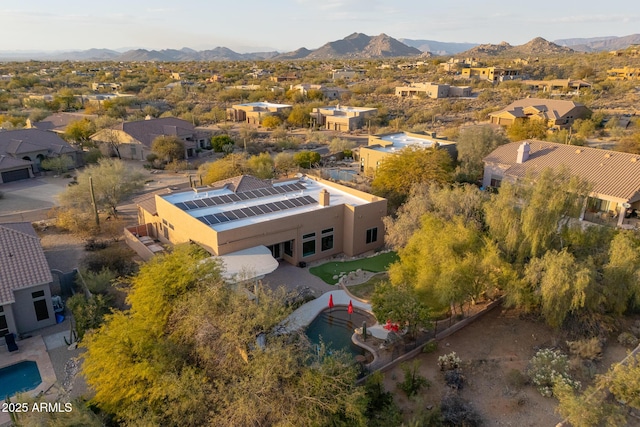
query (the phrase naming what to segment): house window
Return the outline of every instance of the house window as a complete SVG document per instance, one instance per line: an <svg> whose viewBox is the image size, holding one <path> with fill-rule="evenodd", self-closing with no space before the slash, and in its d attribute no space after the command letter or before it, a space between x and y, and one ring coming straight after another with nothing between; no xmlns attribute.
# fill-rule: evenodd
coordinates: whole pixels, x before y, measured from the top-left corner
<svg viewBox="0 0 640 427"><path fill-rule="evenodd" d="M285 241L284 244L284 254L290 257L294 256L293 255L293 249L294 245L293 244L293 240L289 240L291 241Z"/></svg>
<svg viewBox="0 0 640 427"><path fill-rule="evenodd" d="M366 243L369 244L377 241L377 235L378 229L379 228L376 227L369 229L366 230Z"/></svg>
<svg viewBox="0 0 640 427"><path fill-rule="evenodd" d="M33 302L37 321L41 321L44 320L49 319L49 314L46 300L44 291L38 291L32 293Z"/></svg>
<svg viewBox="0 0 640 427"><path fill-rule="evenodd" d="M495 188L499 188L501 184L502 178L498 176L492 175L491 177L490 186Z"/></svg>
<svg viewBox="0 0 640 427"><path fill-rule="evenodd" d="M3 337L9 333L8 326L6 319L6 315L4 313L4 309L1 305L0 308L0 338Z"/></svg>
<svg viewBox="0 0 640 427"><path fill-rule="evenodd" d="M316 246L315 233L309 233L304 235L303 236L303 240L302 247L303 257L313 256L316 252Z"/></svg>
<svg viewBox="0 0 640 427"><path fill-rule="evenodd" d="M333 228L330 228L322 230L321 245L321 251L325 251L333 249L334 245L334 237L333 233L334 229Z"/></svg>

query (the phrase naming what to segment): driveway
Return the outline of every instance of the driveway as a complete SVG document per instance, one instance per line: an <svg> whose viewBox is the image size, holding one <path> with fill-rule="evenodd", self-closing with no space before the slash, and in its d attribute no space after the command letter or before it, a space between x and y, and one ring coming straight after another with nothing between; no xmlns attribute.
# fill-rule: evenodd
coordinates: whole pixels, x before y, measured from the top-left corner
<svg viewBox="0 0 640 427"><path fill-rule="evenodd" d="M51 208L57 204L56 196L66 189L72 179L48 176L34 178L8 183L0 184L0 190L3 194L3 198L0 199L0 222L25 221L34 221L46 219L46 212Z"/></svg>

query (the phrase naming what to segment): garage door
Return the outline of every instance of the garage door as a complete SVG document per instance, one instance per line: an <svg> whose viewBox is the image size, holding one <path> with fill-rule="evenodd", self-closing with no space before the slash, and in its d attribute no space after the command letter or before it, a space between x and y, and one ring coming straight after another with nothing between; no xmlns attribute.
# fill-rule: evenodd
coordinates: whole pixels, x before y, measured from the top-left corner
<svg viewBox="0 0 640 427"><path fill-rule="evenodd" d="M12 171L2 172L1 174L3 184L4 183L30 178L29 170L30 169L26 168Z"/></svg>

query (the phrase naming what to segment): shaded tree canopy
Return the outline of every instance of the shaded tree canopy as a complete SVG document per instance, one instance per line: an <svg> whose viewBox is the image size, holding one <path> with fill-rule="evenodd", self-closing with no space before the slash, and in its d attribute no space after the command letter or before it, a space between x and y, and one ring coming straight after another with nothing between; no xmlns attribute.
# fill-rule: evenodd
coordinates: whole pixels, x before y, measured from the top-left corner
<svg viewBox="0 0 640 427"><path fill-rule="evenodd" d="M143 424L187 426L210 425L224 426L257 425L341 425L364 426L366 405L364 390L355 386L356 368L340 355L328 356L322 349L318 355L310 352L302 339L274 334L274 328L289 312L282 293L260 292L257 300L249 301L245 293L234 290L222 281L220 266L215 262L203 260L209 255L192 245L175 247L174 253L155 258L141 267L128 298L131 309L109 315L101 328L87 335L83 371L89 384L95 391L94 403L127 424ZM258 344L256 338L263 333L266 345Z"/></svg>
<svg viewBox="0 0 640 427"><path fill-rule="evenodd" d="M174 160L180 160L185 158L185 143L175 136L158 136L152 143L151 150L159 156L160 158L170 162Z"/></svg>
<svg viewBox="0 0 640 427"><path fill-rule="evenodd" d="M425 149L410 146L405 148L397 155L387 156L380 165L372 182L372 188L374 193L389 199L390 205L398 206L406 200L414 184L434 182L444 184L452 181L453 161L447 150L437 148Z"/></svg>
<svg viewBox="0 0 640 427"><path fill-rule="evenodd" d="M68 209L74 209L84 213L89 213L93 211L91 199L90 184L90 176L92 179L97 208L107 210L113 215L117 215L116 209L119 204L137 190L143 186L143 178L142 174L129 167L122 161L118 159L102 158L96 164L88 166L77 175L78 185L70 186L58 196L62 207Z"/></svg>
<svg viewBox="0 0 640 427"><path fill-rule="evenodd" d="M461 131L456 141L456 146L458 153L457 159L459 164L456 170L457 180L474 183L480 181L482 178L484 167L483 158L499 146L508 143L509 140L500 129L498 132L489 126L468 127Z"/></svg>

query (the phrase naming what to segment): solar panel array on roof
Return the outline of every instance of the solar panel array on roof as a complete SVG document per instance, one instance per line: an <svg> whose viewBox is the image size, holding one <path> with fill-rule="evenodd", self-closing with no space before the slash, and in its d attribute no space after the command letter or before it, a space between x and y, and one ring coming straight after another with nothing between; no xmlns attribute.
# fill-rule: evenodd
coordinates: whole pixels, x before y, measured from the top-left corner
<svg viewBox="0 0 640 427"><path fill-rule="evenodd" d="M294 192L306 189L304 185L298 182L291 184L286 184L272 187L268 187L260 189L205 198L196 199L188 201L175 203L175 206L185 211L207 207L232 203L244 200L248 200L263 197Z"/></svg>
<svg viewBox="0 0 640 427"><path fill-rule="evenodd" d="M198 217L196 218L207 225L214 225L227 222L265 214L273 212L283 211L294 208L313 204L318 202L313 197L308 196L301 197L254 206L247 207Z"/></svg>

